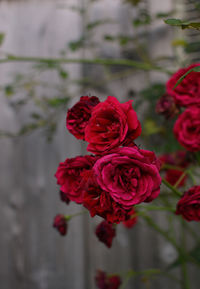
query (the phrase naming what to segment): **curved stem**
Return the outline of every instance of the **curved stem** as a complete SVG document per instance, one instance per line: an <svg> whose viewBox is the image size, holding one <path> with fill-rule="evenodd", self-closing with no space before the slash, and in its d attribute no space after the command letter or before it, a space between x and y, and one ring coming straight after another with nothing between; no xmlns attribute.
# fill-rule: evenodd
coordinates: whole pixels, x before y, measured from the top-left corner
<svg viewBox="0 0 200 289"><path fill-rule="evenodd" d="M82 63L89 64L110 65L118 65L122 66L135 67L135 68L149 71L150 70L154 70L162 72L167 74L171 74L171 71L159 66L153 65L149 63L141 62L125 59L104 59L96 58L92 59L72 58L51 58L31 57L26 57L8 54L7 57L3 58L0 59L0 65L1 63L22 62L36 62L49 64L70 63L75 63L79 64Z"/></svg>

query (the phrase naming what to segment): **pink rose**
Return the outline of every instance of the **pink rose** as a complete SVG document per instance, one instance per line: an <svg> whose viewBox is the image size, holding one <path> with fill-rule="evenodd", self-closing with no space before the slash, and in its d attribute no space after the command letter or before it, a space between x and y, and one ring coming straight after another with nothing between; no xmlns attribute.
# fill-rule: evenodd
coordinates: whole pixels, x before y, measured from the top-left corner
<svg viewBox="0 0 200 289"><path fill-rule="evenodd" d="M174 132L175 136L181 145L190 151L199 151L200 149L200 107L196 106L191 106L191 107L185 110L178 118L174 126Z"/></svg>
<svg viewBox="0 0 200 289"><path fill-rule="evenodd" d="M64 195L66 193L66 197L72 201L74 201L78 203L82 203L84 190L86 181L84 177L81 175L85 174L85 171L90 170L95 162L96 158L93 156L85 155L87 156L78 156L74 158L68 159L67 159L59 164L55 177L57 178L57 184L61 185L60 189Z"/></svg>
<svg viewBox="0 0 200 289"><path fill-rule="evenodd" d="M141 133L141 127L140 123L137 118L136 112L132 109L132 100L122 104L114 97L108 96L107 100L103 102L98 104L92 111L92 115L85 130L85 139L89 144L87 150L93 153L98 154L104 153L110 150L123 144L123 142L129 139L133 140L138 137Z"/></svg>
<svg viewBox="0 0 200 289"><path fill-rule="evenodd" d="M160 190L161 178L159 174L159 164L153 152L141 150L131 147L122 147L114 150L109 154L102 157L98 159L93 168L98 183L102 190L106 191L111 197L114 200L124 208L129 208L134 205L143 202L149 202L156 198L159 194Z"/></svg>
<svg viewBox="0 0 200 289"><path fill-rule="evenodd" d="M182 215L182 217L188 221L192 221L192 220L196 221L200 221L200 186L193 186L195 187L191 187L188 191L187 190L179 201L177 205L176 214L178 215Z"/></svg>
<svg viewBox="0 0 200 289"><path fill-rule="evenodd" d="M66 121L66 125L69 132L73 134L77 139L84 139L85 137L85 128L91 116L91 112L94 106L95 106L99 103L99 99L98 98L94 96L90 97L86 96L81 96L80 101L75 104L72 108L68 110Z"/></svg>
<svg viewBox="0 0 200 289"><path fill-rule="evenodd" d="M180 69L174 74L172 76L168 81L166 85L166 89L168 94L172 96L177 104L177 105L182 106L189 106L195 104L199 104L200 100L200 73L198 72L192 72L188 74L178 86L174 89L174 87L179 78L192 68L200 65L200 63L195 63L197 64L193 64L186 68L182 68Z"/></svg>

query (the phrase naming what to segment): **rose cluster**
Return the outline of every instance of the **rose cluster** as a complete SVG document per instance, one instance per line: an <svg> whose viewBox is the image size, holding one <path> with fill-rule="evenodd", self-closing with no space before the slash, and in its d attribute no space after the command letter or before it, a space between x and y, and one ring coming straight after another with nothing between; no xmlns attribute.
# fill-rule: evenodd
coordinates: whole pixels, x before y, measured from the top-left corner
<svg viewBox="0 0 200 289"><path fill-rule="evenodd" d="M161 178L159 173L160 163L153 152L141 149L136 145L134 141L141 133L141 126L136 113L132 106L132 101L121 103L114 97L110 96L101 103L97 97L83 96L72 108L68 110L66 121L67 128L77 139L81 139L88 142L87 150L93 154L68 158L59 164L55 175L57 179L57 184L60 185L60 196L63 201L67 203L71 201L81 204L88 209L92 218L96 215L103 217L109 223L116 223L125 222L126 227L131 227L135 222L133 215L133 206L142 202L150 202L158 196L160 191Z"/></svg>
<svg viewBox="0 0 200 289"><path fill-rule="evenodd" d="M170 118L181 112L178 117L175 123L174 128L174 134L179 143L186 149L189 151L194 152L200 151L200 73L193 71L187 74L183 80L177 85L177 81L182 77L190 70L195 67L200 66L200 63L190 65L189 67L179 69L168 81L166 85L166 94L161 97L157 104L156 109L157 113L163 114L166 118Z"/></svg>

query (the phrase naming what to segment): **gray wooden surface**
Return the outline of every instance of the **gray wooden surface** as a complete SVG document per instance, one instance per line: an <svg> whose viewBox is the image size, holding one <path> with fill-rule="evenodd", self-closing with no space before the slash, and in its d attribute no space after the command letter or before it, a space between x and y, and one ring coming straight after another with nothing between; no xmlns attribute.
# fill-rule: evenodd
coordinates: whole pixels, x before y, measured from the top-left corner
<svg viewBox="0 0 200 289"><path fill-rule="evenodd" d="M95 289L94 278L96 269L102 269L111 272L127 271L129 269L142 270L150 268L158 268L170 262L175 256L172 248L147 228L145 224L140 223L130 231L119 225L117 235L111 250L107 249L103 244L99 243L94 234L95 225L99 223L100 218L91 219L87 216L74 218L70 223L68 234L63 239L52 227L53 217L58 213L64 213L69 214L80 211L80 206L71 204L67 206L60 202L54 175L59 162L84 152L84 146L65 130L65 114L63 113L56 135L52 143L47 143L43 136L38 131L24 138L6 139L0 139L1 160L0 165L0 182L1 186L0 195L0 230L1 234L0 243L1 256L0 265L0 289ZM83 20L75 13L66 9L59 9L59 5L80 4L78 0L68 1L40 1L4 1L0 3L0 30L6 33L5 44L0 48L4 51L20 55L45 56L57 56L60 50L68 41L76 39L81 35L82 29L81 24ZM160 73L147 74L139 72L135 75L118 81L111 82L106 89L111 93L123 101L124 97L124 91L134 87L138 91L146 81L164 78ZM99 1L93 12L94 17L103 15L107 17L112 16L122 20L122 24L116 28L110 28L123 32L127 24L124 20L129 12L127 7L122 9L120 1L114 0L110 1ZM0 117L1 129L17 131L20 127L27 112L22 115L13 110L6 99L1 94ZM28 66L24 64L16 63L0 66L0 83L5 83L10 80L14 71L25 72ZM159 289L177 288L169 282L155 281L153 288L139 280L132 282L125 288L144 289L150 288ZM169 35L164 39L158 40L157 45L152 39L151 54L155 55L164 49L172 53L167 45ZM71 65L67 67L75 78L81 76L83 71L80 65ZM84 95L87 91L80 91L76 88L72 88L74 95ZM104 55L110 52L110 47L105 47L99 54ZM155 219L159 218L160 223L165 222L165 217L155 214ZM119 55L120 51L113 47L115 55ZM93 94L100 94L92 88L89 92ZM160 2L151 0L151 6L155 1L157 9ZM48 81L52 81L50 75Z"/></svg>

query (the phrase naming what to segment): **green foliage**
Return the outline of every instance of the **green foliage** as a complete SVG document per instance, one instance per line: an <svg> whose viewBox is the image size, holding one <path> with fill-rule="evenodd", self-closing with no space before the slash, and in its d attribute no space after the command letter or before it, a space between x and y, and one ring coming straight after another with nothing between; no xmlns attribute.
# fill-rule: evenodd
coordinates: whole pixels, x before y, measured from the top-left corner
<svg viewBox="0 0 200 289"><path fill-rule="evenodd" d="M172 18L170 19L164 20L165 23L172 26L177 26L183 29L193 29L200 30L200 22L193 22L187 21L183 21L179 19Z"/></svg>
<svg viewBox="0 0 200 289"><path fill-rule="evenodd" d="M5 34L4 33L0 33L0 45L2 45L4 41L5 37Z"/></svg>

